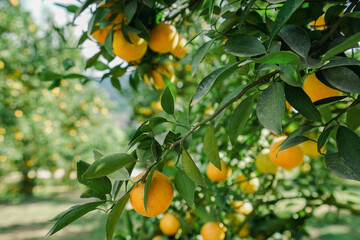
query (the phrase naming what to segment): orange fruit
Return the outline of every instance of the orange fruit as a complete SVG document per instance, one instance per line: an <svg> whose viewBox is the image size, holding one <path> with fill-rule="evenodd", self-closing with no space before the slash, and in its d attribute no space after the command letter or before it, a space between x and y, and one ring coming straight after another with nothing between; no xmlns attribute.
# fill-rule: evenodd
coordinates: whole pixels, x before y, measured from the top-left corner
<svg viewBox="0 0 360 240"><path fill-rule="evenodd" d="M265 174L269 173L274 174L277 172L278 168L278 166L273 163L270 158L269 153L270 152L269 149L263 149L257 156L255 160L255 165L258 171L264 174Z"/></svg>
<svg viewBox="0 0 360 240"><path fill-rule="evenodd" d="M282 136L275 139L270 146L270 151L269 155L274 164L283 168L287 170L289 170L300 165L303 161L304 155L302 148L298 145L291 147L281 151L279 151L279 145L288 137L284 136Z"/></svg>
<svg viewBox="0 0 360 240"><path fill-rule="evenodd" d="M143 39L138 36L137 35L130 32L128 34L130 39L132 43L128 42L125 38L120 30L114 32L113 41L113 50L114 54L118 56L128 62L134 61L138 60L142 58L146 52L147 48L147 42Z"/></svg>
<svg viewBox="0 0 360 240"><path fill-rule="evenodd" d="M338 96L342 93L341 92L335 89L329 87L324 84L317 78L315 74L310 74L305 80L303 85L303 89L313 102L317 101L321 99L337 96Z"/></svg>
<svg viewBox="0 0 360 240"><path fill-rule="evenodd" d="M238 237L243 238L245 238L249 236L250 234L250 226L247 224L245 224L238 233Z"/></svg>
<svg viewBox="0 0 360 240"><path fill-rule="evenodd" d="M239 175L236 179L236 183L237 181L240 185L240 190L248 194L251 194L257 191L257 186L251 181L247 181L246 178L247 180L246 176L242 175Z"/></svg>
<svg viewBox="0 0 360 240"><path fill-rule="evenodd" d="M161 89L165 88L165 85L162 74L163 75L164 75L168 78L169 78L171 82L174 82L175 80L175 76L173 67L169 64L165 64L161 65L158 65L155 69L151 69L149 72L151 77L152 77L154 83L154 87L157 89Z"/></svg>
<svg viewBox="0 0 360 240"><path fill-rule="evenodd" d="M159 23L155 28L150 31L150 37L149 46L154 52L163 53L167 53L173 50L177 46L179 38L175 27L169 24L161 23Z"/></svg>
<svg viewBox="0 0 360 240"><path fill-rule="evenodd" d="M309 156L310 157L316 157L321 156L317 149L317 142L311 141L310 140L305 142L301 143L304 154ZM311 133L307 135L309 136L308 137L313 140L316 140L316 136L315 133ZM323 146L321 150L322 154L325 150L325 146Z"/></svg>
<svg viewBox="0 0 360 240"><path fill-rule="evenodd" d="M251 203L250 202L236 201L232 204L232 206L235 210L237 212L242 214L247 215L253 211L253 207Z"/></svg>
<svg viewBox="0 0 360 240"><path fill-rule="evenodd" d="M154 240L162 240L163 239L161 235L158 235L153 238L151 239Z"/></svg>
<svg viewBox="0 0 360 240"><path fill-rule="evenodd" d="M172 184L168 177L160 172L154 171L148 195L147 204L147 211L145 210L144 203L144 193L145 183L139 182L130 193L130 202L134 209L136 211L140 214L147 217L153 217L158 215L166 211L170 205L173 199L174 191ZM138 181L145 173L145 171L134 178L134 182Z"/></svg>
<svg viewBox="0 0 360 240"><path fill-rule="evenodd" d="M95 31L91 34L98 43L103 44L105 43L105 40L107 36L111 29L111 26L109 26L103 29L99 29Z"/></svg>
<svg viewBox="0 0 360 240"><path fill-rule="evenodd" d="M209 179L215 182L222 182L226 180L230 174L229 174L231 170L230 170L225 162L221 161L221 171L210 162L209 163L206 170L206 174Z"/></svg>
<svg viewBox="0 0 360 240"><path fill-rule="evenodd" d="M206 222L202 227L200 232L201 236L202 234L203 240L221 240L225 239L225 233L224 229L220 227L219 223L215 222Z"/></svg>
<svg viewBox="0 0 360 240"><path fill-rule="evenodd" d="M180 222L179 221L174 215L170 213L166 213L160 221L159 226L160 226L160 230L166 235L171 236L175 235L177 233L180 226Z"/></svg>
<svg viewBox="0 0 360 240"><path fill-rule="evenodd" d="M172 54L178 58L183 58L186 54L187 50L187 46L185 49L184 47L187 42L185 38L181 37L180 38L176 47L172 50L171 51Z"/></svg>
<svg viewBox="0 0 360 240"><path fill-rule="evenodd" d="M315 28L317 30L323 30L327 29L327 27L325 21L325 13L322 15L316 20L311 23L311 26Z"/></svg>

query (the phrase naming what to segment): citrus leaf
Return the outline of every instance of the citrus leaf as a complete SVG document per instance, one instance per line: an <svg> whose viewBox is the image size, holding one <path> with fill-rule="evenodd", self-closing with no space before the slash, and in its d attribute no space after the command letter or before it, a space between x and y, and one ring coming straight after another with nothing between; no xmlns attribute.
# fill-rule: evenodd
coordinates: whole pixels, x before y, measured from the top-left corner
<svg viewBox="0 0 360 240"><path fill-rule="evenodd" d="M337 176L343 178L355 180L360 181L360 176L359 172L355 172L344 160L340 155L339 153L333 153L331 154L326 154L325 157L325 163L328 169Z"/></svg>
<svg viewBox="0 0 360 240"><path fill-rule="evenodd" d="M282 120L285 113L285 97L284 90L282 86L279 82L275 82L270 85L261 95L258 101L256 109L256 113L259 120L262 125L269 130L274 132L275 134L280 135L282 126Z"/></svg>
<svg viewBox="0 0 360 240"><path fill-rule="evenodd" d="M360 139L357 134L352 131L344 126L340 126L338 129L337 133L336 138L337 145L340 156L344 159L346 163L351 169L357 173L360 173Z"/></svg>
<svg viewBox="0 0 360 240"><path fill-rule="evenodd" d="M336 58L331 60L325 65L321 67L321 70L324 70L330 68L345 66L352 66L350 65L356 66L360 66L360 61L356 59L352 58L344 57L338 57Z"/></svg>
<svg viewBox="0 0 360 240"><path fill-rule="evenodd" d="M242 57L250 57L259 55L267 53L266 52L266 50L263 44L255 37L250 35L244 34L241 34L230 37L224 46L224 51L225 51L235 56Z"/></svg>
<svg viewBox="0 0 360 240"><path fill-rule="evenodd" d="M175 188L188 204L189 206L193 206L194 202L195 189L195 185L193 181L187 177L185 173L182 171L180 170L176 173L174 181L175 187Z"/></svg>
<svg viewBox="0 0 360 240"><path fill-rule="evenodd" d="M205 180L199 170L191 157L187 151L183 148L182 153L182 164L185 172L188 177L195 183L203 187L207 187Z"/></svg>
<svg viewBox="0 0 360 240"><path fill-rule="evenodd" d="M229 127L229 135L231 143L234 145L236 141L239 134L245 125L251 114L254 103L254 95L251 95L241 102L237 107L231 117Z"/></svg>
<svg viewBox="0 0 360 240"><path fill-rule="evenodd" d="M165 112L172 115L174 114L174 99L171 93L171 92L168 87L166 87L161 98L161 105Z"/></svg>
<svg viewBox="0 0 360 240"><path fill-rule="evenodd" d="M360 106L358 105L349 109L347 113L346 119L346 123L349 129L353 130L354 132L360 125Z"/></svg>
<svg viewBox="0 0 360 240"><path fill-rule="evenodd" d="M258 58L254 60L256 63L271 64L292 64L301 65L301 62L299 56L289 51L281 51L279 52L274 52L266 55L262 57Z"/></svg>
<svg viewBox="0 0 360 240"><path fill-rule="evenodd" d="M106 196L105 194L101 194L91 189L88 189L84 191L80 196L80 198L97 198L101 200L106 200Z"/></svg>
<svg viewBox="0 0 360 240"><path fill-rule="evenodd" d="M193 57L193 59L191 69L191 76L193 77L196 71L198 66L202 61L204 58L208 50L215 40L216 39L214 39L207 42L198 49L198 50Z"/></svg>
<svg viewBox="0 0 360 240"><path fill-rule="evenodd" d="M87 213L94 210L100 205L106 202L104 201L98 201L96 202L92 202L81 205L77 205L72 207L69 209L59 218L55 224L51 229L46 235L46 237L48 237L54 234L65 227L81 217Z"/></svg>
<svg viewBox="0 0 360 240"><path fill-rule="evenodd" d="M356 34L355 34L348 38L340 44L331 49L326 52L322 59L322 62L324 62L334 56L345 51L346 50L350 48L357 47L360 40L360 32Z"/></svg>
<svg viewBox="0 0 360 240"><path fill-rule="evenodd" d="M305 30L298 26L292 25L286 25L279 31L279 35L291 49L299 55L306 59L309 51L310 49L310 39Z"/></svg>
<svg viewBox="0 0 360 240"><path fill-rule="evenodd" d="M112 239L115 228L120 217L130 196L130 194L128 193L126 194L114 204L108 216L106 224L106 238L107 240L111 240Z"/></svg>
<svg viewBox="0 0 360 240"><path fill-rule="evenodd" d="M309 141L310 139L304 136L295 136L293 137L287 137L281 144L279 150L280 151L287 149L300 144L304 142Z"/></svg>
<svg viewBox="0 0 360 240"><path fill-rule="evenodd" d="M102 177L91 179L83 179L82 175L83 175L85 171L89 168L90 164L89 164L81 160L77 162L77 178L78 182L88 187L96 192L100 194L108 194L111 192L111 188L112 188L110 179L104 176Z"/></svg>
<svg viewBox="0 0 360 240"><path fill-rule="evenodd" d="M317 148L318 152L321 153L321 150L323 146L324 146L331 132L336 126L337 125L332 125L334 126L331 126L325 129L320 135L318 139Z"/></svg>
<svg viewBox="0 0 360 240"><path fill-rule="evenodd" d="M113 57L114 55L112 45L113 47L113 28L111 28L111 29L107 35L105 39L104 46L105 49L109 55Z"/></svg>
<svg viewBox="0 0 360 240"><path fill-rule="evenodd" d="M92 179L104 176L111 173L136 161L136 159L130 155L123 153L115 153L117 154L112 154L101 157L100 159L96 161L92 164L90 166L85 172L82 176L84 180L85 179Z"/></svg>
<svg viewBox="0 0 360 240"><path fill-rule="evenodd" d="M360 77L354 72L350 69L346 67L335 67L337 68L332 68L324 70L322 72L325 78L328 82L330 84L334 87L344 92L353 93L360 93Z"/></svg>
<svg viewBox="0 0 360 240"><path fill-rule="evenodd" d="M144 190L144 203L145 211L147 211L147 204L148 196L151 185L152 177L153 177L154 169L152 169L149 173L146 179Z"/></svg>
<svg viewBox="0 0 360 240"><path fill-rule="evenodd" d="M283 81L292 86L297 87L302 87L302 84L300 79L300 75L297 70L296 66L291 64L288 64L284 65L280 65L280 69L281 69L280 73L280 77Z"/></svg>
<svg viewBox="0 0 360 240"><path fill-rule="evenodd" d="M209 161L216 167L220 170L221 170L221 163L219 155L218 147L216 141L214 130L212 126L212 124L210 124L204 136L204 140L203 145L204 143L204 152Z"/></svg>
<svg viewBox="0 0 360 240"><path fill-rule="evenodd" d="M133 17L134 17L135 14L137 9L137 0L133 0L129 2L125 7L124 11L125 17L128 22L131 22Z"/></svg>

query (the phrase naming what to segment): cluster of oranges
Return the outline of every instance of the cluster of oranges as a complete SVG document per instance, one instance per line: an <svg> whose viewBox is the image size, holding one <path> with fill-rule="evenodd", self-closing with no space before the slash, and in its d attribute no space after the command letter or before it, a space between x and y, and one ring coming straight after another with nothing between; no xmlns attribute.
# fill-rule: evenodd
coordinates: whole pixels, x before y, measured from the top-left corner
<svg viewBox="0 0 360 240"><path fill-rule="evenodd" d="M109 26L102 29L100 28L93 32L92 35L99 44L104 44L107 36L113 27L113 39L112 43L113 53L128 62L136 64L139 63L148 50L148 47L154 52L161 54L171 53L173 55L178 58L183 58L186 54L186 47L185 49L186 39L180 36L174 26L160 21L154 28L149 31L150 40L148 41L131 32L127 32L128 38L124 36L123 32L121 28L121 24L127 24L124 13L118 12L110 12L104 19L108 21L114 18ZM165 75L172 82L175 80L174 69L169 63L160 63L154 65L144 77L146 83L150 84L149 76L152 78L154 87L158 89L162 89L166 87L162 76ZM115 4L114 2L109 2L99 7L109 7Z"/></svg>

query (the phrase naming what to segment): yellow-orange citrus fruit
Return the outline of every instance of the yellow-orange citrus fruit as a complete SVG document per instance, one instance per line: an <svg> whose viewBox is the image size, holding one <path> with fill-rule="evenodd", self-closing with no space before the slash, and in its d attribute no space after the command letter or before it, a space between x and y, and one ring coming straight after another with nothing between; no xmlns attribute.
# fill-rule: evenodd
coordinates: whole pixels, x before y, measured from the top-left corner
<svg viewBox="0 0 360 240"><path fill-rule="evenodd" d="M202 234L203 240L221 240L225 239L225 232L223 228L221 228L219 223L215 222L206 222L202 227L200 232L201 236Z"/></svg>
<svg viewBox="0 0 360 240"><path fill-rule="evenodd" d="M255 165L258 171L264 174L265 174L269 173L274 174L277 172L278 168L278 166L274 164L271 160L269 156L269 149L263 149L257 156L255 160Z"/></svg>
<svg viewBox="0 0 360 240"><path fill-rule="evenodd" d="M175 76L173 67L169 64L165 64L161 65L158 65L155 69L151 69L149 72L151 77L152 77L154 83L154 87L157 89L161 89L165 88L165 85L162 74L163 75L164 75L172 82L176 81L175 80Z"/></svg>
<svg viewBox="0 0 360 240"><path fill-rule="evenodd" d="M153 217L158 215L166 211L170 205L172 201L174 193L174 190L170 180L167 176L157 171L154 171L148 195L147 204L147 211L145 210L144 203L144 193L145 183L139 182L130 193L130 202L134 209L139 213L144 216L149 217ZM134 182L139 180L146 173L143 172L136 177L135 176Z"/></svg>
<svg viewBox="0 0 360 240"><path fill-rule="evenodd" d="M317 78L315 74L310 74L305 80L303 85L303 89L307 94L313 102L317 101L321 99L337 96L338 96L342 93L339 91L329 87L324 84Z"/></svg>
<svg viewBox="0 0 360 240"><path fill-rule="evenodd" d="M221 161L221 171L210 162L209 163L206 170L206 174L209 179L215 182L222 182L226 180L228 178L230 170L225 162Z"/></svg>
<svg viewBox="0 0 360 240"><path fill-rule="evenodd" d="M169 236L172 236L176 234L177 233L180 226L180 222L179 221L174 215L170 213L166 213L160 221L159 226L160 226L160 230L165 234Z"/></svg>
<svg viewBox="0 0 360 240"><path fill-rule="evenodd" d="M151 239L154 240L162 240L162 236L160 235L158 235L153 238Z"/></svg>
<svg viewBox="0 0 360 240"><path fill-rule="evenodd" d="M9 0L9 3L13 6L18 6L19 4L19 0Z"/></svg>
<svg viewBox="0 0 360 240"><path fill-rule="evenodd" d="M103 44L105 43L106 36L107 36L111 29L111 27L109 26L103 29L99 29L95 31L91 34L98 43Z"/></svg>
<svg viewBox="0 0 360 240"><path fill-rule="evenodd" d="M247 215L253 211L253 207L251 203L250 202L236 201L232 204L232 206L235 210L237 212L242 214Z"/></svg>
<svg viewBox="0 0 360 240"><path fill-rule="evenodd" d="M179 38L175 27L169 24L161 23L159 23L155 28L150 31L150 36L149 47L154 51L160 53L167 53L173 50L177 46Z"/></svg>
<svg viewBox="0 0 360 240"><path fill-rule="evenodd" d="M245 238L249 236L250 234L250 226L247 224L245 224L238 233L238 237L243 238Z"/></svg>
<svg viewBox="0 0 360 240"><path fill-rule="evenodd" d="M257 186L251 181L247 181L247 180L246 176L242 175L239 175L236 179L236 183L237 181L240 185L240 190L248 194L251 194L257 191Z"/></svg>
<svg viewBox="0 0 360 240"><path fill-rule="evenodd" d="M317 20L312 22L311 25L313 27L317 30L323 30L327 29L327 27L325 21L325 14L324 14L320 16Z"/></svg>
<svg viewBox="0 0 360 240"><path fill-rule="evenodd" d="M279 151L279 145L288 137L284 136L282 136L275 139L270 146L270 151L269 155L274 164L283 168L286 170L289 170L300 165L303 161L304 155L302 148L298 145L291 147L281 151Z"/></svg>
<svg viewBox="0 0 360 240"><path fill-rule="evenodd" d="M184 47L186 43L187 42L185 38L181 37L180 38L176 47L172 50L171 49L171 53L175 56L179 58L183 58L186 54L187 50L187 47L184 48Z"/></svg>
<svg viewBox="0 0 360 240"><path fill-rule="evenodd" d="M304 154L309 156L310 157L317 157L321 155L318 151L317 148L317 143L313 141L309 141L311 140L304 142L303 141L302 146ZM322 152L323 150L325 148L322 148Z"/></svg>
<svg viewBox="0 0 360 240"><path fill-rule="evenodd" d="M128 62L134 61L138 60L142 58L146 52L147 48L147 43L146 41L135 34L129 32L128 34L130 39L132 43L128 42L125 38L120 30L114 32L113 41L113 50L114 54L118 56Z"/></svg>

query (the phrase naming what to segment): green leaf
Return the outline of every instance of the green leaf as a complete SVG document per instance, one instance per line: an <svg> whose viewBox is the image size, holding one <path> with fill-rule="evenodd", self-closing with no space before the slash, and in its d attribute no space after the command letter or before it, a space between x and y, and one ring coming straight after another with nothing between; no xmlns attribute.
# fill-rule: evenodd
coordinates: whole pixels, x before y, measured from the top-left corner
<svg viewBox="0 0 360 240"><path fill-rule="evenodd" d="M280 151L287 149L300 144L304 142L309 141L310 139L304 136L295 136L293 137L287 137L281 144L279 150Z"/></svg>
<svg viewBox="0 0 360 240"><path fill-rule="evenodd" d="M221 101L219 105L217 110L224 106L227 102L234 98L241 93L241 92L245 87L247 85L240 85L235 89L224 97ZM216 127L219 122L224 114L225 112L225 110L224 110L217 116L216 117L214 121L214 126Z"/></svg>
<svg viewBox="0 0 360 240"><path fill-rule="evenodd" d="M71 73L73 74L68 74L64 76L61 77L64 79L77 79L75 78L80 79L85 79L89 77L79 74Z"/></svg>
<svg viewBox="0 0 360 240"><path fill-rule="evenodd" d="M102 156L103 158L104 153L103 155L100 151L94 149L93 152L94 160L96 161L100 159Z"/></svg>
<svg viewBox="0 0 360 240"><path fill-rule="evenodd" d="M360 41L360 32L358 33L353 35L345 40L345 41L331 49L326 52L322 59L322 62L324 62L334 56L345 51L350 48L352 48L358 46L358 42Z"/></svg>
<svg viewBox="0 0 360 240"><path fill-rule="evenodd" d="M346 118L346 123L349 129L351 129L353 131L357 130L360 125L360 106L358 105L356 105L348 110Z"/></svg>
<svg viewBox="0 0 360 240"><path fill-rule="evenodd" d="M166 87L161 98L161 105L165 112L172 115L174 114L174 107L175 109L174 103L174 99L171 93L171 92L168 87Z"/></svg>
<svg viewBox="0 0 360 240"><path fill-rule="evenodd" d="M119 91L121 90L121 86L120 81L118 78L113 76L112 78L111 76L111 82L112 86L118 90Z"/></svg>
<svg viewBox="0 0 360 240"><path fill-rule="evenodd" d="M77 44L77 47L79 47L84 41L88 39L88 37L87 32L84 31L81 36Z"/></svg>
<svg viewBox="0 0 360 240"><path fill-rule="evenodd" d="M338 57L330 60L330 62L325 65L321 67L321 71L322 70L330 68L345 66L349 66L353 65L356 66L360 66L360 61L356 59L352 58L344 57Z"/></svg>
<svg viewBox="0 0 360 240"><path fill-rule="evenodd" d="M83 175L85 171L89 168L90 164L89 164L81 160L77 162L77 178L79 182L80 183L90 188L100 194L108 194L111 192L111 188L112 188L110 179L106 177L102 177L91 179L83 179L82 175Z"/></svg>
<svg viewBox="0 0 360 240"><path fill-rule="evenodd" d="M90 166L85 172L82 176L83 176L83 179L93 179L95 178L104 176L111 173L136 161L137 160L130 155L123 153L115 153L117 154L112 154L101 157L100 159L96 161L92 164Z"/></svg>
<svg viewBox="0 0 360 240"><path fill-rule="evenodd" d="M360 173L360 139L357 135L357 134L352 131L344 126L340 126L338 129L337 133L336 138L337 145L340 156L344 159L347 165L357 173Z"/></svg>
<svg viewBox="0 0 360 240"><path fill-rule="evenodd" d="M144 4L150 8L153 8L154 2L153 0L143 0Z"/></svg>
<svg viewBox="0 0 360 240"><path fill-rule="evenodd" d="M266 55L262 57L258 58L254 60L256 63L273 64L290 64L301 65L301 62L299 56L289 51L281 51L279 52L274 52Z"/></svg>
<svg viewBox="0 0 360 240"><path fill-rule="evenodd" d="M333 153L331 154L326 154L325 157L325 163L328 169L337 176L343 178L355 180L360 181L360 176L359 172L355 172L344 160L340 155L339 153Z"/></svg>
<svg viewBox="0 0 360 240"><path fill-rule="evenodd" d="M337 126L335 125L329 127L324 130L323 131L321 134L318 139L317 148L318 152L321 153L321 150L322 148L325 144L331 132L331 131Z"/></svg>
<svg viewBox="0 0 360 240"><path fill-rule="evenodd" d="M306 32L301 27L293 25L286 25L279 31L279 35L291 49L299 55L306 59L309 51L310 49L310 39Z"/></svg>
<svg viewBox="0 0 360 240"><path fill-rule="evenodd" d="M283 81L292 86L297 87L302 87L301 78L299 73L297 70L296 66L291 64L287 64L285 65L280 65L280 69L281 69L280 73L280 77Z"/></svg>
<svg viewBox="0 0 360 240"><path fill-rule="evenodd" d="M144 188L144 204L145 210L147 213L147 204L148 196L151 185L151 183L154 171L154 167L149 173L146 179L145 187Z"/></svg>
<svg viewBox="0 0 360 240"><path fill-rule="evenodd" d="M95 69L100 70L98 71L103 71L109 69L108 65L103 63L104 62L96 61L94 65Z"/></svg>
<svg viewBox="0 0 360 240"><path fill-rule="evenodd" d="M270 32L269 46L278 32L285 24L290 18L295 11L302 5L303 1L304 0L287 0L281 8L279 12L273 25L271 33Z"/></svg>
<svg viewBox="0 0 360 240"><path fill-rule="evenodd" d="M205 180L199 170L191 157L187 151L183 148L182 153L182 164L185 172L188 177L195 183L203 187L207 187Z"/></svg>
<svg viewBox="0 0 360 240"><path fill-rule="evenodd" d="M133 17L134 17L135 14L137 9L137 0L133 0L129 2L125 7L124 11L125 17L128 22L131 22Z"/></svg>
<svg viewBox="0 0 360 240"><path fill-rule="evenodd" d="M357 12L352 12L344 14L343 16L354 18L360 18L360 11L355 11Z"/></svg>
<svg viewBox="0 0 360 240"><path fill-rule="evenodd" d="M196 90L191 102L191 106L192 106L199 102L212 88L216 80L223 78L225 76L227 76L236 70L238 62L231 64L220 68L214 71L207 76L201 81Z"/></svg>
<svg viewBox="0 0 360 240"><path fill-rule="evenodd" d="M209 161L217 168L220 170L221 170L221 161L219 155L218 147L216 141L214 130L211 123L210 124L204 136L204 140L203 144L204 152Z"/></svg>
<svg viewBox="0 0 360 240"><path fill-rule="evenodd" d="M76 13L75 14L73 20L73 24L75 20L89 5L90 5L96 1L97 0L87 0L89 1L85 1L83 5L77 9Z"/></svg>
<svg viewBox="0 0 360 240"><path fill-rule="evenodd" d="M215 40L216 39L214 39L207 42L198 49L198 50L193 57L193 59L191 69L191 76L193 77L196 71L198 66L202 61L204 58L208 50Z"/></svg>
<svg viewBox="0 0 360 240"><path fill-rule="evenodd" d="M230 140L233 145L235 144L238 136L241 131L245 125L250 116L251 115L254 103L254 95L251 95L241 102L237 107L231 117L229 127L229 134Z"/></svg>
<svg viewBox="0 0 360 240"><path fill-rule="evenodd" d="M258 101L256 111L257 116L260 122L264 127L278 135L281 135L282 122L285 112L285 95L284 90L281 84L277 82L274 82L262 93Z"/></svg>
<svg viewBox="0 0 360 240"><path fill-rule="evenodd" d="M94 65L97 61L102 52L100 51L93 56L87 60L85 68L86 69Z"/></svg>
<svg viewBox="0 0 360 240"><path fill-rule="evenodd" d="M46 235L46 237L48 237L54 234L65 227L81 217L87 213L94 210L100 205L106 202L104 201L98 201L96 202L92 202L81 205L77 205L72 207L62 215L51 229Z"/></svg>
<svg viewBox="0 0 360 240"><path fill-rule="evenodd" d="M242 57L250 57L259 55L267 53L266 52L266 50L263 44L255 37L250 35L244 34L238 34L240 35L233 36L228 39L224 46L224 51L225 51L235 56Z"/></svg>
<svg viewBox="0 0 360 240"><path fill-rule="evenodd" d="M64 76L59 74L58 74L54 72L49 71L46 71L38 73L38 76L40 80L45 81L51 81L62 78Z"/></svg>
<svg viewBox="0 0 360 240"><path fill-rule="evenodd" d="M286 98L290 105L294 108L301 114L305 117L309 119L314 121L321 122L322 120L321 114L312 102L309 96L305 93L303 89L299 87L294 87L287 84L285 84L285 90Z"/></svg>
<svg viewBox="0 0 360 240"><path fill-rule="evenodd" d="M130 179L130 177L129 173L126 168L122 168L108 175L108 177L112 180L125 181Z"/></svg>
<svg viewBox="0 0 360 240"><path fill-rule="evenodd" d="M108 240L112 240L113 234L116 227L118 221L121 215L130 196L130 193L128 193L126 194L114 204L108 216L106 224L106 239Z"/></svg>
<svg viewBox="0 0 360 240"><path fill-rule="evenodd" d="M183 171L179 170L178 170L175 176L174 182L175 186L176 189L179 193L184 199L188 204L190 207L193 206L194 202L195 189L195 185L193 181L187 177L185 173Z"/></svg>
<svg viewBox="0 0 360 240"><path fill-rule="evenodd" d="M104 46L105 49L109 55L113 57L114 56L113 49L113 26L107 35L105 39Z"/></svg>
<svg viewBox="0 0 360 240"><path fill-rule="evenodd" d="M88 189L84 191L80 196L80 198L97 198L101 200L106 200L106 195L102 194L99 193L91 189Z"/></svg>
<svg viewBox="0 0 360 240"><path fill-rule="evenodd" d="M328 82L330 84L336 88L344 92L353 93L360 93L360 77L354 72L350 69L346 67L335 67L337 68L333 68L327 69L322 71L323 75Z"/></svg>

